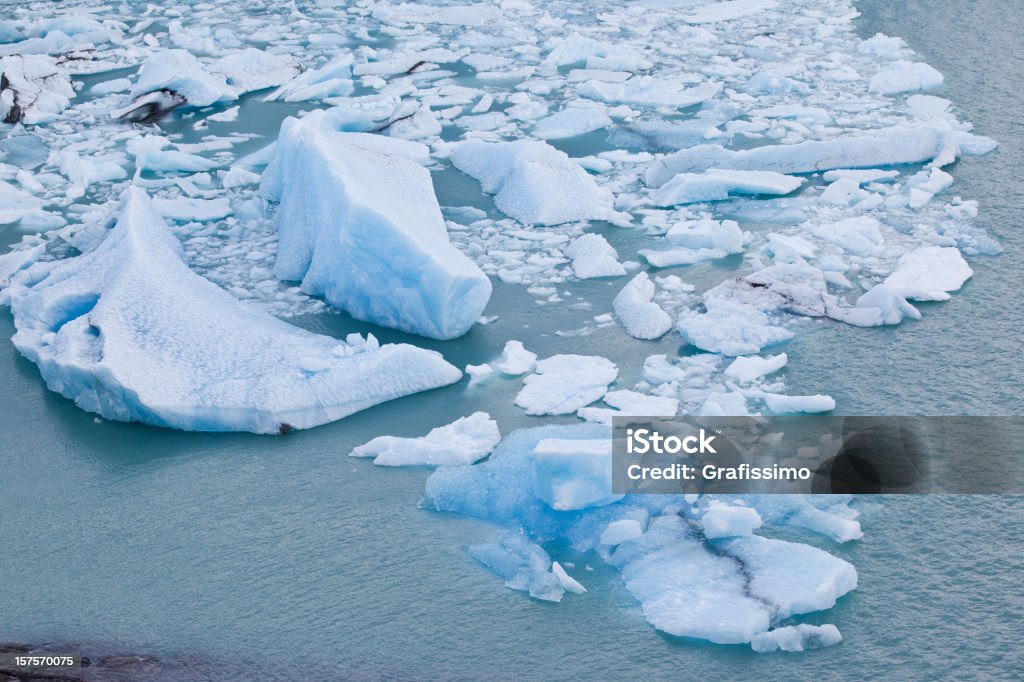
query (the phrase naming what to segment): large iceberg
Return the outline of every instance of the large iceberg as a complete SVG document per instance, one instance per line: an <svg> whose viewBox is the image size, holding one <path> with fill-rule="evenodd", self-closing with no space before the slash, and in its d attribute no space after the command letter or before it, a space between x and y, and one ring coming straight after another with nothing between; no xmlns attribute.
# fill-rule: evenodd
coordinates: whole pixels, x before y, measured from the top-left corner
<svg viewBox="0 0 1024 682"><path fill-rule="evenodd" d="M275 214L280 243L274 272L282 280L301 281L304 292L320 295L355 318L437 339L449 339L464 335L482 314L491 294L491 283L478 267L450 243L428 170L406 158L367 146L363 135L351 143L346 134L327 129L314 114L302 119L289 118L284 121L274 155L263 177L261 191L270 201L280 202Z"/></svg>
<svg viewBox="0 0 1024 682"><path fill-rule="evenodd" d="M606 220L612 218L614 201L610 191L599 186L591 176L564 153L543 142L530 140L492 143L471 139L458 144L451 155L451 161L456 168L479 181L484 192L495 195L495 206L505 214L525 224L550 225L583 220Z"/></svg>
<svg viewBox="0 0 1024 682"><path fill-rule="evenodd" d="M456 382L462 374L436 353L404 344L379 346L375 339L352 336L348 344L300 329L236 299L209 281L193 273L184 262L180 246L142 189L131 187L124 194L117 223L94 249L72 259L37 264L9 289L16 331L13 341L20 352L37 364L49 388L75 401L78 406L113 420L134 421L186 430L277 433L324 424L387 400Z"/></svg>

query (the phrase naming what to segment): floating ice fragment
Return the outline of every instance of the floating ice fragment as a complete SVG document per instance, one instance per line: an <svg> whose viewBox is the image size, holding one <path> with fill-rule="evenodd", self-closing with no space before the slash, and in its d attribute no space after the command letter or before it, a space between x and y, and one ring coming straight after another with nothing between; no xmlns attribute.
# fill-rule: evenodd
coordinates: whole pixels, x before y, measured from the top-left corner
<svg viewBox="0 0 1024 682"><path fill-rule="evenodd" d="M784 352L777 355L764 357L738 357L725 370L724 375L741 383L749 383L763 376L776 372L787 364L788 358Z"/></svg>
<svg viewBox="0 0 1024 682"><path fill-rule="evenodd" d="M580 279L621 276L626 274L626 270L618 259L618 254L602 235L587 233L577 238L566 248L565 253L572 261L573 273Z"/></svg>
<svg viewBox="0 0 1024 682"><path fill-rule="evenodd" d="M621 519L610 523L601 534L600 539L601 544L613 546L641 537L643 534L643 527L639 521L632 519Z"/></svg>
<svg viewBox="0 0 1024 682"><path fill-rule="evenodd" d="M187 430L275 433L321 425L390 399L456 382L462 374L436 353L405 345L388 345L339 355L332 351L340 346L335 339L304 331L235 299L214 284L191 272L182 259L181 248L140 188L127 189L116 225L93 250L72 259L53 262L37 283L9 289L16 331L13 341L21 353L37 364L49 388L75 401L78 406L112 420L133 421ZM320 361L316 371L310 371L310 358Z"/></svg>
<svg viewBox="0 0 1024 682"><path fill-rule="evenodd" d="M491 283L476 265L450 243L428 170L404 157L368 150L361 135L350 143L347 134L327 130L313 113L302 119L285 119L273 158L263 176L261 191L270 200L280 202L275 216L280 244L274 273L283 280L301 281L305 292L324 296L330 303L349 312L355 318L435 338L450 339L465 334L480 316L490 297Z"/></svg>
<svg viewBox="0 0 1024 682"><path fill-rule="evenodd" d="M505 214L526 224L551 225L580 220L600 220L610 218L613 212L613 198L611 192L598 186L594 180L565 154L544 142L525 140L510 142L489 143L478 140L466 140L456 146L450 157L456 168L478 180L483 191L495 195L495 206Z"/></svg>
<svg viewBox="0 0 1024 682"><path fill-rule="evenodd" d="M68 106L75 93L70 77L54 58L46 55L11 54L0 58L0 119L5 123L21 122L30 125L49 122Z"/></svg>
<svg viewBox="0 0 1024 682"><path fill-rule="evenodd" d="M533 371L536 365L537 355L525 349L523 343L517 340L510 340L505 345L500 359L493 364L494 369L504 374L516 376Z"/></svg>
<svg viewBox="0 0 1024 682"><path fill-rule="evenodd" d="M725 200L734 195L783 195L792 192L803 183L802 179L769 171L747 171L710 169L702 173L680 173L658 189L651 198L656 206L670 206L700 202Z"/></svg>
<svg viewBox="0 0 1024 682"><path fill-rule="evenodd" d="M585 440L573 439L546 439L539 442L533 450L534 472L534 493L553 509L559 511L569 511L610 504L624 496L612 493L612 439Z"/></svg>
<svg viewBox="0 0 1024 682"><path fill-rule="evenodd" d="M595 131L612 125L612 120L603 110L590 107L569 107L539 121L533 128L533 134L542 139L562 139Z"/></svg>
<svg viewBox="0 0 1024 682"><path fill-rule="evenodd" d="M750 507L730 504L717 501L712 501L701 518L701 524L706 538L711 539L751 535L753 531L762 525L762 519L756 510Z"/></svg>
<svg viewBox="0 0 1024 682"><path fill-rule="evenodd" d="M943 75L932 67L924 63L904 61L896 61L883 68L870 79L868 91L886 95L891 95L906 92L929 90L941 86L943 82Z"/></svg>
<svg viewBox="0 0 1024 682"><path fill-rule="evenodd" d="M758 653L768 653L779 650L794 652L824 648L842 642L842 636L835 625L829 624L818 626L806 624L800 624L795 626L780 627L757 635L751 640L751 648Z"/></svg>
<svg viewBox="0 0 1024 682"><path fill-rule="evenodd" d="M951 164L960 153L984 153L993 147L980 141L987 139L952 129L947 122L931 122L908 126L896 126L861 135L818 141L808 141L786 145L771 145L736 151L717 145L698 145L660 158L648 168L645 179L648 187L661 187L679 173L703 171L711 168L771 171L786 174L818 172L834 169L869 168L936 161L937 165Z"/></svg>
<svg viewBox="0 0 1024 682"><path fill-rule="evenodd" d="M901 257L897 269L883 282L890 291L906 299L921 301L942 301L950 298L949 292L959 290L974 273L957 248L953 247L923 246Z"/></svg>
<svg viewBox="0 0 1024 682"><path fill-rule="evenodd" d="M777 0L726 0L722 2L716 2L700 5L691 13L683 17L684 21L693 24L713 23L734 20L757 14L766 10L773 9L778 5Z"/></svg>
<svg viewBox="0 0 1024 682"><path fill-rule="evenodd" d="M659 305L652 300L655 293L655 285L646 273L641 272L628 283L613 300L613 309L629 335L638 339L658 339L672 328L672 319Z"/></svg>
<svg viewBox="0 0 1024 682"><path fill-rule="evenodd" d="M549 555L538 545L529 541L521 531L514 531L507 534L500 543L481 544L470 546L468 550L470 555L506 581L505 585L511 589L528 592L530 596L540 600L558 602L562 599L565 589L556 575L550 570L551 562Z"/></svg>
<svg viewBox="0 0 1024 682"><path fill-rule="evenodd" d="M471 464L488 455L501 440L497 424L488 413L480 411L459 419L450 424L432 429L426 436L407 438L391 436L381 436L355 448L349 455L355 457L374 457L374 464L380 466L457 466Z"/></svg>
<svg viewBox="0 0 1024 682"><path fill-rule="evenodd" d="M515 404L531 415L549 415L570 414L587 405L600 399L607 393L608 387L618 377L618 370L612 362L603 357L562 354L547 358L537 363L536 373L524 378L524 386L515 399Z"/></svg>
<svg viewBox="0 0 1024 682"><path fill-rule="evenodd" d="M557 561L553 561L551 568L552 572L558 580L565 591L575 594L584 594L587 590L583 585L567 574L563 567Z"/></svg>

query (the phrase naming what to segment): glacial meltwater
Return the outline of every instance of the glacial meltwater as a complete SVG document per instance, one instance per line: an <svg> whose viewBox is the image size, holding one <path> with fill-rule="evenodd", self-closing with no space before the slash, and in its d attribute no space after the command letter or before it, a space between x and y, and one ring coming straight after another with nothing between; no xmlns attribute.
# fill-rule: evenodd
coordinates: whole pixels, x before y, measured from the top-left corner
<svg viewBox="0 0 1024 682"><path fill-rule="evenodd" d="M521 427L579 421L575 416L533 418L513 404L522 379L495 376L482 386L455 385L394 400L329 424L282 437L181 431L102 420L45 387L37 367L5 342L0 354L0 640L110 653L140 653L161 660L153 680L259 679L559 679L1013 679L1024 667L1019 630L1024 610L1024 498L1011 496L880 496L854 500L865 537L842 545L794 528L768 528L763 534L817 546L855 565L860 583L832 608L810 614L802 622L838 625L844 641L821 651L760 655L745 645L721 645L664 635L651 626L616 570L592 553L581 554L558 542L544 546L588 591L551 605L510 589L466 552L468 545L497 541L506 531L484 521L421 509L428 468L386 469L348 456L353 448L381 435L416 436L478 410L490 412L505 435ZM795 338L785 345L787 392L832 395L841 414L942 415L1024 415L1020 273L1024 271L1024 123L1023 3L858 0L857 34L898 36L946 78L937 95L951 100L957 116L1000 145L988 155L963 158L945 169L956 178L950 193L980 202L977 223L1004 247L1002 255L969 257L975 275L948 301L917 304L924 316L895 326L860 328L821 318L792 319ZM457 368L494 361L508 339L519 339L542 359L561 352L604 356L619 365L618 387L633 387L649 354L691 352L675 330L657 341L637 342L618 325L594 324L628 279L594 279L556 283L562 303L541 305L527 287L495 279L486 315L498 318L453 341L432 341L318 310L316 300L290 322L331 336L371 332L382 342L407 342L441 352ZM210 133L259 135L232 148L238 158L272 141L285 117L319 103L285 104L245 94L237 119L194 130L195 119L171 117L161 123L164 134L181 133L180 142L197 143ZM448 167L432 176L441 207L493 206L476 181ZM742 268L741 256L670 270L702 291ZM597 224L624 262L651 243L641 231ZM554 143L573 157L619 148L601 132ZM48 150L0 143L6 164L38 167ZM125 3L123 22L142 20L145 3ZM16 332L9 308L1 308L0 338ZM75 77L89 84L134 73L127 71ZM6 225L0 243L13 245L22 235Z"/></svg>

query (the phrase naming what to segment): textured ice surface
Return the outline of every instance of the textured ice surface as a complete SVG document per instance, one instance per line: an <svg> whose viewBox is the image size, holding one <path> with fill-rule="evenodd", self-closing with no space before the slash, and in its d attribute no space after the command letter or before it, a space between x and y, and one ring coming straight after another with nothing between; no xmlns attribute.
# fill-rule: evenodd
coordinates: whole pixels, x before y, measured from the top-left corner
<svg viewBox="0 0 1024 682"><path fill-rule="evenodd" d="M653 299L655 292L655 284L646 273L640 273L633 278L619 293L612 302L615 314L622 323L629 335L638 339L658 339L672 328L672 319Z"/></svg>
<svg viewBox="0 0 1024 682"><path fill-rule="evenodd" d="M500 359L493 364L494 369L504 374L511 375L521 375L533 371L536 365L537 355L525 348L523 343L517 340L509 340L505 345Z"/></svg>
<svg viewBox="0 0 1024 682"><path fill-rule="evenodd" d="M829 624L818 626L805 624L777 628L757 635L751 641L752 649L760 653L768 653L780 650L794 652L823 648L837 644L842 641L842 636L835 625Z"/></svg>
<svg viewBox="0 0 1024 682"><path fill-rule="evenodd" d="M612 454L611 439L605 438L593 440L547 439L538 442L533 452L534 470L534 490L537 496L553 509L561 511L575 510L608 504L622 497L611 492L612 465Z"/></svg>
<svg viewBox="0 0 1024 682"><path fill-rule="evenodd" d="M261 190L267 198L279 202L276 215L280 245L274 271L280 279L302 281L303 289L349 312L353 317L435 338L448 339L463 335L479 318L490 297L491 283L475 264L449 243L446 230L427 170L403 157L369 150L365 145L347 143L345 133L332 132L309 118L285 120L273 159L264 175Z"/></svg>
<svg viewBox="0 0 1024 682"><path fill-rule="evenodd" d="M716 501L711 503L701 518L701 524L705 537L710 540L728 537L751 535L753 531L761 526L762 522L761 518L755 509L744 506L728 504Z"/></svg>
<svg viewBox="0 0 1024 682"><path fill-rule="evenodd" d="M531 415L550 415L569 414L603 397L618 375L615 364L603 357L563 354L550 357L536 363L535 372L524 379L524 386L515 399L515 404L524 409Z"/></svg>
<svg viewBox="0 0 1024 682"><path fill-rule="evenodd" d="M548 557L530 546L529 538L564 539L577 551L594 551L620 571L627 588L641 603L646 619L665 633L723 643L749 643L784 618L830 607L835 600L856 587L856 571L850 564L818 548L754 535L710 540L702 529L706 515L740 509L722 523L727 531L750 533L754 516L770 524L811 528L847 539L859 532L845 499L835 498L819 508L813 498L801 496L751 496L729 500L684 500L683 496L626 496L612 502L600 492L610 489L610 471L601 489L593 468L609 448L609 429L597 426L547 426L511 433L484 464L439 469L428 479L423 505L432 510L456 512L489 520L514 530L498 545L491 545L484 563L502 566L495 571L507 579L516 578L514 587L546 593ZM546 501L559 490L572 505L560 511ZM565 487L571 479L589 487ZM843 535L836 532L845 524L852 524Z"/></svg>
<svg viewBox="0 0 1024 682"><path fill-rule="evenodd" d="M566 248L565 253L571 260L574 274L581 279L621 276L627 274L624 266L619 262L616 250L600 235L589 233L576 239Z"/></svg>
<svg viewBox="0 0 1024 682"><path fill-rule="evenodd" d="M951 247L923 246L902 257L895 272L884 281L884 285L892 292L907 299L926 301L946 300L950 297L948 292L957 290L972 276L973 271L963 258L958 249Z"/></svg>
<svg viewBox="0 0 1024 682"><path fill-rule="evenodd" d="M284 427L307 428L332 421L383 401L457 381L462 374L436 353L405 345L378 346L373 338L345 343L301 330L236 300L216 286L191 272L182 260L180 245L155 211L143 190L132 188L124 195L117 223L96 248L76 258L39 265L26 286L13 285L11 305L17 331L13 340L20 352L37 364L49 388L75 401L78 406L110 419L141 422L187 430L277 432Z"/></svg>
<svg viewBox="0 0 1024 682"><path fill-rule="evenodd" d="M372 457L376 466L410 466L414 465L451 466L470 464L488 455L501 440L497 424L486 412L477 412L461 418L450 424L432 429L426 436L415 438L384 436L378 437L354 449L350 456L359 457Z"/></svg>
<svg viewBox="0 0 1024 682"><path fill-rule="evenodd" d="M65 70L51 56L34 54L29 55L14 54L0 57L0 78L2 82L0 89L0 121L7 123L22 122L29 125L51 121L68 106L75 93L70 78Z"/></svg>
<svg viewBox="0 0 1024 682"><path fill-rule="evenodd" d="M479 561L500 577L505 579L505 583L509 588L528 592L530 596L540 600L557 602L561 600L565 591L562 580L551 571L551 560L548 554L538 545L529 541L522 532L510 532L501 542L473 545L468 550L471 556Z"/></svg>
<svg viewBox="0 0 1024 682"><path fill-rule="evenodd" d="M543 142L524 140L513 142L489 143L478 140L468 140L459 144L452 153L451 160L455 167L478 180L484 192L494 195L495 206L505 214L525 224L550 225L574 221L608 219L613 211L613 200L611 192L601 187L579 166L571 161L566 154Z"/></svg>

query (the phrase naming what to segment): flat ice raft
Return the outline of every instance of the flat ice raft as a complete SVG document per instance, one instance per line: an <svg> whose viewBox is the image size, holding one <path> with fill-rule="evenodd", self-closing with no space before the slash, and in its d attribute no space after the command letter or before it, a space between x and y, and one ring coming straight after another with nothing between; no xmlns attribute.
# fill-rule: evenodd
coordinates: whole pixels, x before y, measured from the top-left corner
<svg viewBox="0 0 1024 682"><path fill-rule="evenodd" d="M327 301L361 320L438 339L451 339L465 334L483 312L491 293L491 284L480 268L450 243L428 170L405 158L390 153L387 138L375 146L373 136L334 132L312 115L300 120L291 118L284 121L274 156L265 173L261 190L268 199L280 202L276 216L280 244L274 273L283 280L301 281L305 292L326 297Z"/></svg>
<svg viewBox="0 0 1024 682"><path fill-rule="evenodd" d="M21 353L37 364L49 388L75 401L78 406L113 420L134 421L186 430L278 433L283 427L306 428L327 423L384 401L456 382L462 374L436 353L404 344L379 346L373 338L345 343L300 329L236 299L209 281L193 273L183 261L180 246L141 189L130 188L124 193L118 222L95 249L75 258L35 266L49 269L35 285L11 287L11 306L17 331L12 340Z"/></svg>

